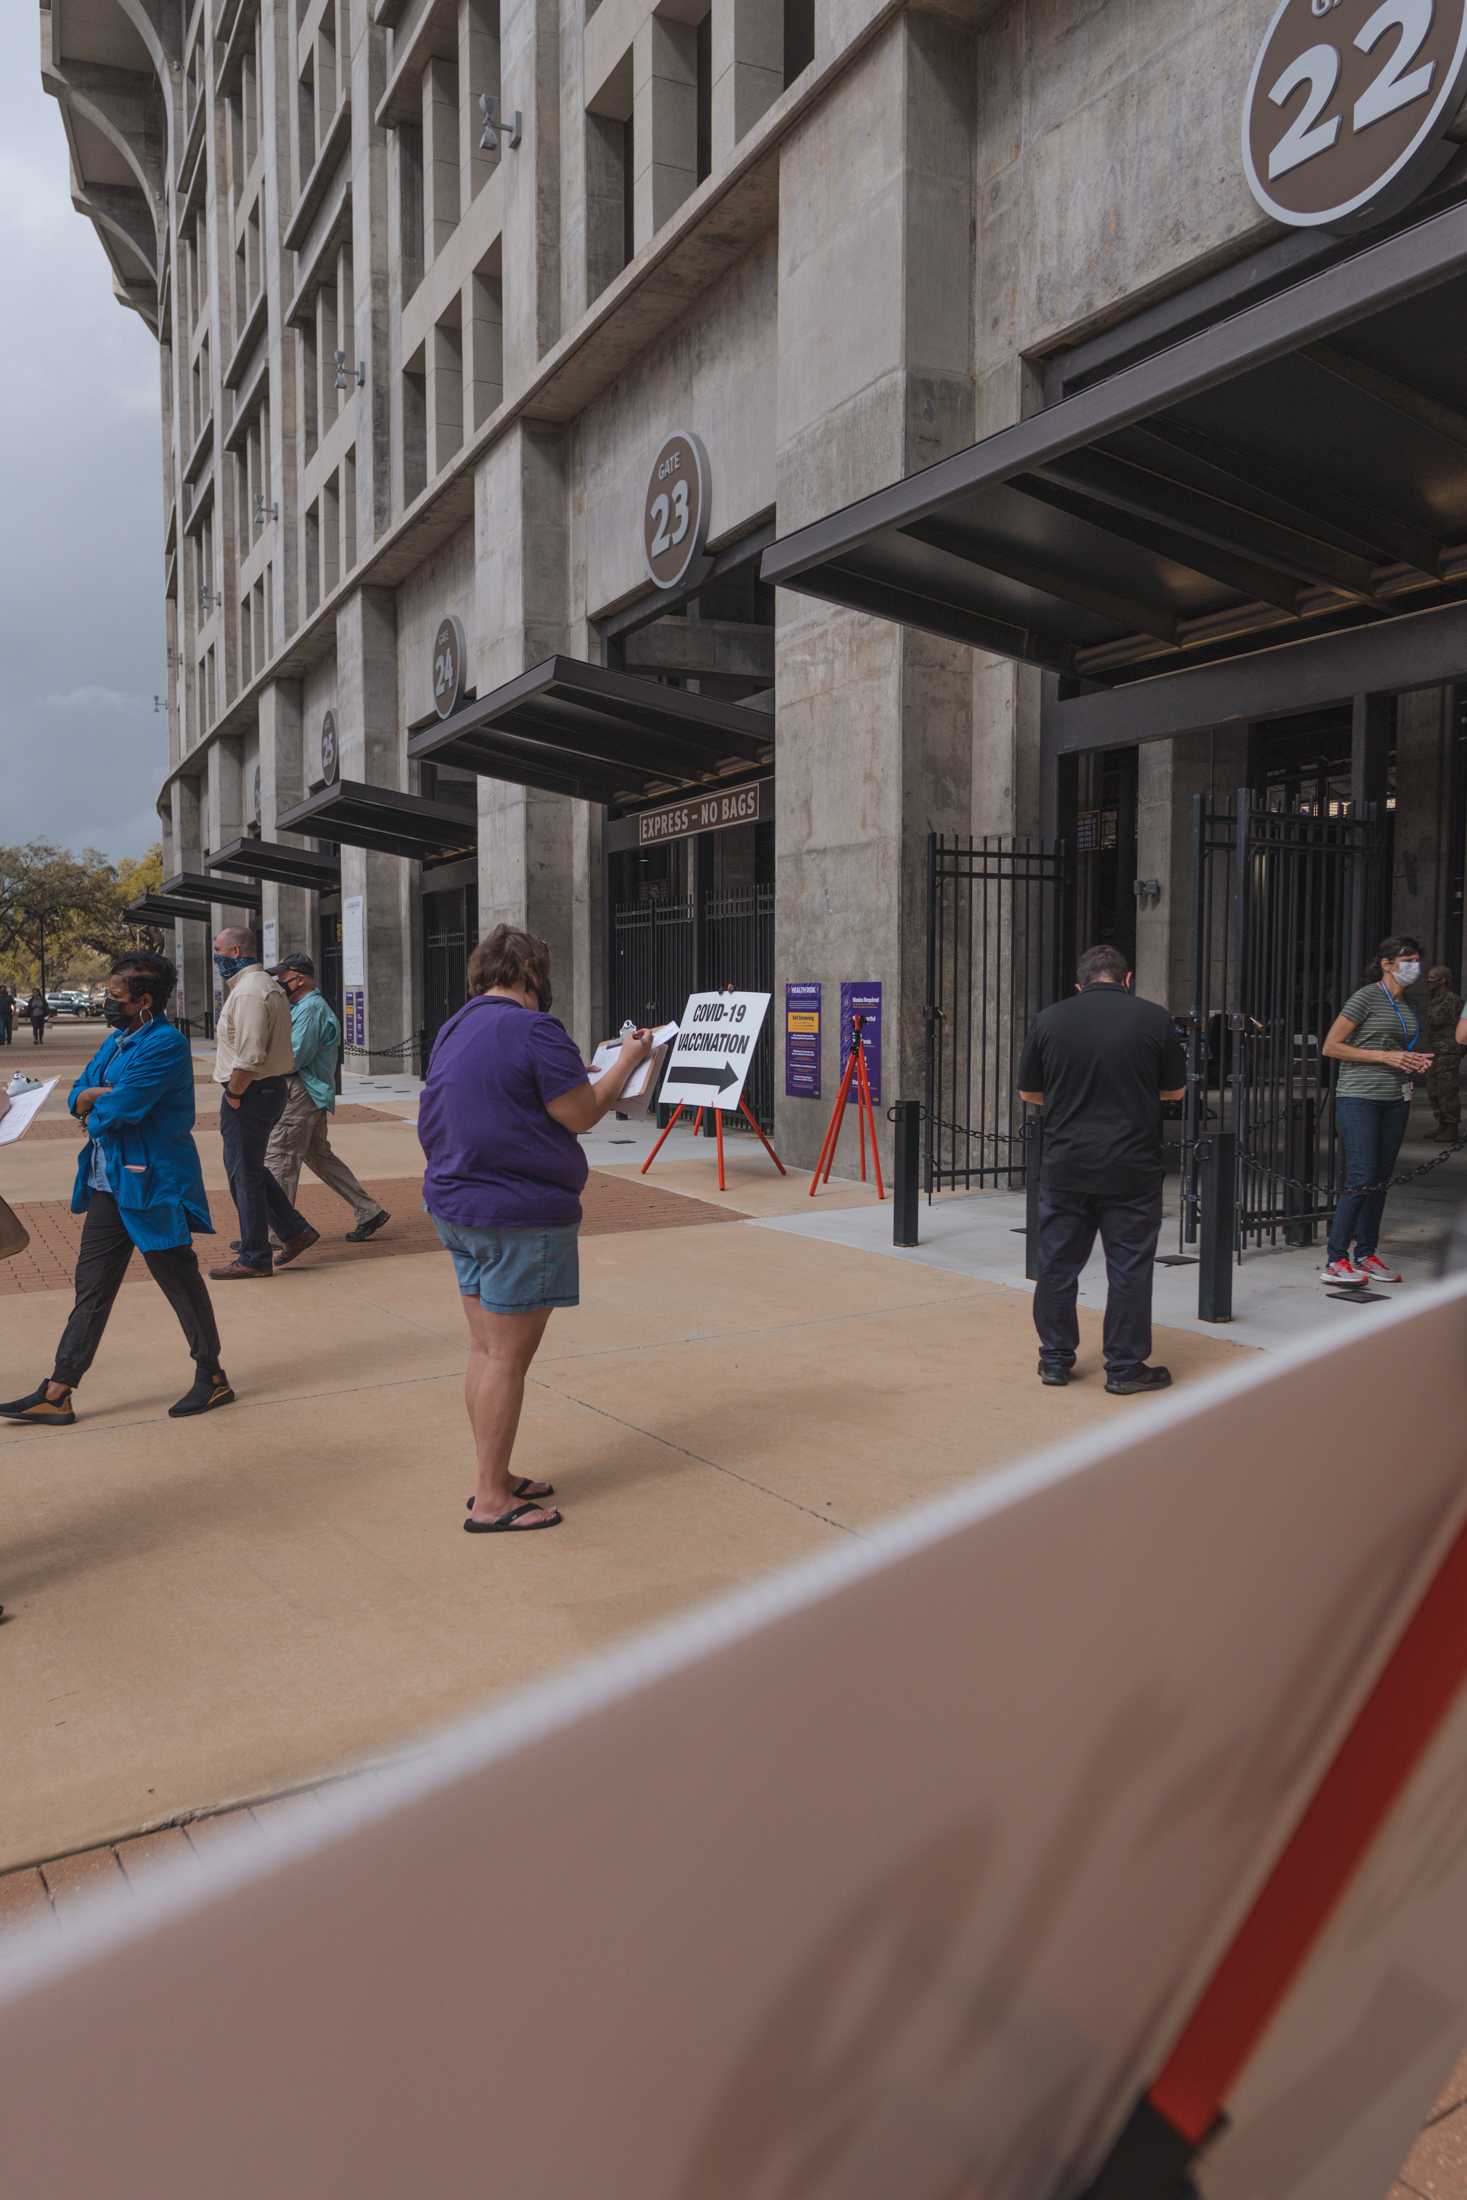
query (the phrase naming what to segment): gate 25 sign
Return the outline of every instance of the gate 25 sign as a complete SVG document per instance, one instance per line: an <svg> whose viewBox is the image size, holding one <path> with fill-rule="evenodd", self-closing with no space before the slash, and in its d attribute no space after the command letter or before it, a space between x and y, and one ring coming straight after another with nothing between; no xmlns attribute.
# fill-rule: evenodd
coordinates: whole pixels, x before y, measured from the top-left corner
<svg viewBox="0 0 1467 2200"><path fill-rule="evenodd" d="M1245 100L1242 135L1243 162L1252 192L1264 210L1285 225L1351 231L1398 210L1418 194L1448 160L1455 148L1445 136L1467 90L1467 0L1282 0L1257 57Z"/></svg>
<svg viewBox="0 0 1467 2200"><path fill-rule="evenodd" d="M688 432L678 432L668 437L655 460L646 493L643 516L643 544L648 574L658 588L669 589L679 586L703 551L708 532L710 492L708 459L700 440Z"/></svg>

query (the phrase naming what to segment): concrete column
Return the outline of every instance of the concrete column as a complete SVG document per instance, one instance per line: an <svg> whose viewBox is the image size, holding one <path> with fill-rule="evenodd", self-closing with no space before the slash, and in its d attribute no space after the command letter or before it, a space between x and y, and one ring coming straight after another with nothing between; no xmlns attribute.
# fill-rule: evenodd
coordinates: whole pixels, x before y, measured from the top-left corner
<svg viewBox="0 0 1467 2200"><path fill-rule="evenodd" d="M398 688L395 596L389 590L357 589L337 614L337 723L341 777L396 788L402 785L397 703ZM404 1061L373 1049L392 1049L416 1029L416 987L410 948L413 935L413 866L398 857L341 846L343 912L351 897L363 896L367 1059L351 1066L374 1074L403 1069Z"/></svg>
<svg viewBox="0 0 1467 2200"><path fill-rule="evenodd" d="M1248 728L1230 727L1142 744L1139 750L1137 808L1137 877L1161 882L1160 901L1137 906L1136 992L1182 1015L1194 1005L1194 883L1193 800L1205 793L1214 805L1228 804L1246 779L1248 764Z"/></svg>
<svg viewBox="0 0 1467 2200"><path fill-rule="evenodd" d="M459 218L460 152L457 69L454 63L435 56L428 61L422 78L422 119L425 207L425 261L430 266L453 232Z"/></svg>
<svg viewBox="0 0 1467 2200"><path fill-rule="evenodd" d="M244 817L243 751L238 738L215 741L208 750L203 805L204 846L211 852L242 833ZM211 933L230 925L254 929L257 921L255 910L227 901L227 889L221 879L221 891L212 902ZM211 968L210 981L216 1018L222 999L223 989Z"/></svg>
<svg viewBox="0 0 1467 2200"><path fill-rule="evenodd" d="M713 0L711 32L712 52L712 160L715 171L730 159L739 142L783 91L783 0Z"/></svg>
<svg viewBox="0 0 1467 2200"><path fill-rule="evenodd" d="M633 45L633 142L636 171L633 192L634 246L638 252L696 188L696 27L652 14L636 29Z"/></svg>
<svg viewBox="0 0 1467 2200"><path fill-rule="evenodd" d="M463 390L466 413L465 427L471 432L478 429L498 407L503 397L503 291L499 260L491 265L487 260L470 277L461 294L461 314L463 337Z"/></svg>
<svg viewBox="0 0 1467 2200"><path fill-rule="evenodd" d="M500 96L500 45L496 27L497 11L484 0L460 0L458 27L460 206L465 212L498 165L501 155L480 150L481 118L480 95Z"/></svg>
<svg viewBox="0 0 1467 2200"><path fill-rule="evenodd" d="M388 133L370 124L385 88L386 34L370 20L370 10L356 6L350 10L352 113L352 223L354 343L342 342L354 364L366 363L366 385L359 390L353 380L344 400L356 411L356 544L362 557L392 522L391 402L394 375L390 351L388 220Z"/></svg>
<svg viewBox="0 0 1467 2200"><path fill-rule="evenodd" d="M302 697L300 682L274 680L262 691L259 709L259 765L261 776L261 834L267 840L277 838L277 817L303 799L306 791L303 746ZM305 890L266 881L263 887L261 919L275 924L278 953L312 950L314 897Z"/></svg>
<svg viewBox="0 0 1467 2200"><path fill-rule="evenodd" d="M1431 688L1400 695L1396 704L1395 797L1391 899L1387 929L1420 937L1426 965L1443 959L1455 963L1461 941L1446 938L1451 794L1452 689Z"/></svg>
<svg viewBox="0 0 1467 2200"><path fill-rule="evenodd" d="M568 645L567 570L568 462L565 436L557 432L515 426L487 454L476 474L475 607L471 645L475 681L480 695ZM596 1020L604 1011L604 983L591 942L601 918L600 808L482 778L479 783L479 925L481 936L499 922L523 925L550 941L556 973L556 1012L583 1048L606 1035Z"/></svg>
<svg viewBox="0 0 1467 2200"><path fill-rule="evenodd" d="M559 0L503 0L501 11L502 102L506 112L522 111L522 148L502 154L503 180L504 349L506 394L520 390L560 332L560 39Z"/></svg>
<svg viewBox="0 0 1467 2200"><path fill-rule="evenodd" d="M971 32L930 15L905 14L883 31L780 153L780 317L777 488L780 531L786 533L973 440L971 261L973 61ZM884 985L883 1101L920 1092L925 1034L926 841L929 830L967 830L973 805L973 657L966 649L784 592L778 603L777 980L820 980L825 986L824 1099L776 1102L781 1151L799 1165L815 1158L837 1079L839 986L844 978Z"/></svg>
<svg viewBox="0 0 1467 2200"><path fill-rule="evenodd" d="M175 1012L200 1027L210 1007L212 966L210 959L211 943L197 922L175 925L175 950L181 999L175 1001ZM201 868L204 854L203 822L200 781L181 777L171 782L170 795L172 819L171 840L174 868Z"/></svg>

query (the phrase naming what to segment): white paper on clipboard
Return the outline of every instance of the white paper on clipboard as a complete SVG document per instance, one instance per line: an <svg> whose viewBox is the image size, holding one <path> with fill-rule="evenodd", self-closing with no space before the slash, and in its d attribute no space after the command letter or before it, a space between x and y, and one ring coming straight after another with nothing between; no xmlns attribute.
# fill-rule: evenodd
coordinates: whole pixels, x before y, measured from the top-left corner
<svg viewBox="0 0 1467 2200"><path fill-rule="evenodd" d="M0 1119L0 1146L15 1142L24 1134L59 1080L54 1077L43 1082L34 1090L11 1097L8 1110Z"/></svg>
<svg viewBox="0 0 1467 2200"><path fill-rule="evenodd" d="M622 1100L633 1100L644 1097L648 1090L650 1077L661 1068L660 1051L666 1048L677 1034L679 1026L675 1021L653 1030L653 1051L648 1060L639 1066L623 1089ZM619 1037L602 1042L597 1048L590 1065L591 1077L598 1078L614 1065L621 1051L622 1041Z"/></svg>

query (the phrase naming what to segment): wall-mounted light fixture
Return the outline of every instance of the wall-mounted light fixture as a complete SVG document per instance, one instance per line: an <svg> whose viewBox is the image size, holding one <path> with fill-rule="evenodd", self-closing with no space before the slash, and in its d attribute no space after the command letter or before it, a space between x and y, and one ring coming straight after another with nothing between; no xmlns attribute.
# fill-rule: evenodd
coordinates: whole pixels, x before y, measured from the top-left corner
<svg viewBox="0 0 1467 2200"><path fill-rule="evenodd" d="M207 613L212 613L216 606L218 599L216 594L207 583L201 583L199 589L199 600L202 610Z"/></svg>
<svg viewBox="0 0 1467 2200"><path fill-rule="evenodd" d="M263 526L267 520L278 521L279 509L277 501L267 505L262 492L256 496L254 508L254 522L257 528Z"/></svg>
<svg viewBox="0 0 1467 2200"><path fill-rule="evenodd" d="M344 390L349 387L352 377L344 350L337 350L334 355L335 367L334 387L338 390ZM358 362L354 371L354 379L357 387L364 387L366 378L365 362Z"/></svg>
<svg viewBox="0 0 1467 2200"><path fill-rule="evenodd" d="M498 98L484 92L479 97L479 106L482 122L479 149L486 152L498 152L501 148L501 137L506 138L511 149L519 149L522 137L522 115L518 109L513 112L512 120L508 120L501 115Z"/></svg>
<svg viewBox="0 0 1467 2200"><path fill-rule="evenodd" d="M161 698L156 692L153 697L153 706L154 714L160 713L163 707Z"/></svg>
<svg viewBox="0 0 1467 2200"><path fill-rule="evenodd" d="M1133 889L1136 900L1141 907L1151 907L1159 904L1162 894L1162 882L1157 878L1144 879L1138 878L1134 881Z"/></svg>

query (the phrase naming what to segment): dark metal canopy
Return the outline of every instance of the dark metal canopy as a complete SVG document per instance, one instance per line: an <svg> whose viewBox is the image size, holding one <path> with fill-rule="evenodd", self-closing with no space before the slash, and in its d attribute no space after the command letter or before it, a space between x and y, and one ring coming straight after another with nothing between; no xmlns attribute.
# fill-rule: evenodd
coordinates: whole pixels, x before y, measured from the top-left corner
<svg viewBox="0 0 1467 2200"><path fill-rule="evenodd" d="M179 921L196 921L209 925L212 919L210 904L186 897L159 892L144 893L123 910L124 921L130 924L158 927L168 927Z"/></svg>
<svg viewBox="0 0 1467 2200"><path fill-rule="evenodd" d="M1156 353L942 462L774 543L762 559L762 579L1040 666L1084 688L1114 688L1208 662L1383 623L1467 599L1467 206L1457 205Z"/></svg>
<svg viewBox="0 0 1467 2200"><path fill-rule="evenodd" d="M340 883L339 857L245 836L227 843L204 859L209 873L242 874L248 878L325 892L338 891ZM211 890L218 896L230 897L224 890L232 883L228 878L215 880Z"/></svg>
<svg viewBox="0 0 1467 2200"><path fill-rule="evenodd" d="M340 780L325 787L278 818L280 829L410 859L433 860L451 853L473 853L477 838L476 818L468 811L450 804L367 783Z"/></svg>
<svg viewBox="0 0 1467 2200"><path fill-rule="evenodd" d="M767 762L774 744L773 720L767 713L566 657L556 655L441 721L428 719L411 729L409 756L542 790L607 803L641 799L655 790L720 777L732 767Z"/></svg>
<svg viewBox="0 0 1467 2200"><path fill-rule="evenodd" d="M258 909L262 899L260 886L246 880L225 881L212 875L210 871L184 870L164 881L163 894L203 902Z"/></svg>

